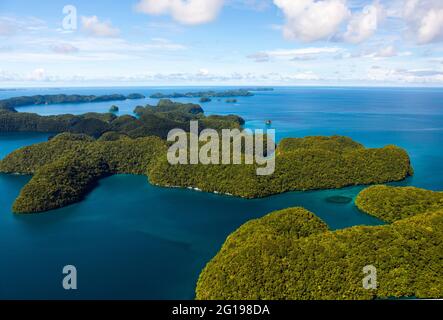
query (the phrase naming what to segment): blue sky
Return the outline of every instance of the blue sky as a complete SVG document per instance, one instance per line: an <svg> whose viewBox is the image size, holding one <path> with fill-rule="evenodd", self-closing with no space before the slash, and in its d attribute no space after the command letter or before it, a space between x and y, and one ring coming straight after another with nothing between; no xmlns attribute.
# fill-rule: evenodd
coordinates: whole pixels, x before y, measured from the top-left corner
<svg viewBox="0 0 443 320"><path fill-rule="evenodd" d="M135 0L127 1L89 0L55 1L2 0L0 4L0 87L20 86L149 85L356 85L443 86L443 1L439 0L182 0ZM63 8L68 5L72 8L63 14Z"/></svg>

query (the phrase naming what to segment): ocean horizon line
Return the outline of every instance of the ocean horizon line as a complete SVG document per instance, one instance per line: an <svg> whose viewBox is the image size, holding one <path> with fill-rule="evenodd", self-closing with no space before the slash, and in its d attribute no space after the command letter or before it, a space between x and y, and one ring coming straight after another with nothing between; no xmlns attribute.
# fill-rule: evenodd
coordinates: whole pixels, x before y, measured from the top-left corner
<svg viewBox="0 0 443 320"><path fill-rule="evenodd" d="M308 84L300 85L265 85L267 84L259 85L255 84L229 85L220 84L220 85L176 85L141 85L137 84L131 85L119 85L108 84L104 85L69 85L65 86L60 85L50 86L22 86L0 87L0 90L5 91L9 90L42 89L73 89L80 88L78 89L91 88L152 88L156 89L181 88L269 88L328 88L335 89L345 88L368 89L439 89L443 89L443 85L415 85L411 86L407 85L306 85Z"/></svg>

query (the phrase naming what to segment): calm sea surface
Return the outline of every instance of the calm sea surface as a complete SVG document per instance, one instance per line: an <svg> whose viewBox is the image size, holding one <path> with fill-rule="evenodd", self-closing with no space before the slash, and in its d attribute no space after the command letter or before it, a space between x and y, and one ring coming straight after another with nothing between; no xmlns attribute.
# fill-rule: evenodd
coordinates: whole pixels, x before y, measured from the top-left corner
<svg viewBox="0 0 443 320"><path fill-rule="evenodd" d="M9 209L20 190L31 177L0 175L0 298L51 298L74 299L88 298L143 299L193 299L196 280L201 270L220 248L227 236L246 221L260 217L271 211L292 206L302 206L314 212L334 230L356 225L378 225L380 221L361 213L352 204L333 204L325 200L332 195L355 197L362 187L310 192L294 192L256 200L247 200L186 190L158 188L149 184L146 177L121 175L102 180L97 188L81 203L40 215L16 216ZM390 144L395 144L407 149L411 156L416 175L398 184L415 186L436 190L443 190L443 89L385 88L320 88L278 88L272 92L259 92L253 97L240 97L237 104L226 104L222 98L202 105L207 114L237 114L247 119L247 128L265 128L264 122L271 119L278 138L314 135L346 135L370 147L379 147ZM85 94L142 93L146 95L156 92L185 92L215 88L92 88L0 90L0 99L16 96L42 94ZM106 112L112 103L120 106L120 114L131 114L135 106L156 103L151 99L117 102L21 107L20 112L35 112L43 115L69 113ZM0 134L0 158L20 147L47 140L48 134ZM62 287L62 267L69 264L76 265L78 272L78 291L65 291ZM198 102L198 99L176 99L185 102Z"/></svg>

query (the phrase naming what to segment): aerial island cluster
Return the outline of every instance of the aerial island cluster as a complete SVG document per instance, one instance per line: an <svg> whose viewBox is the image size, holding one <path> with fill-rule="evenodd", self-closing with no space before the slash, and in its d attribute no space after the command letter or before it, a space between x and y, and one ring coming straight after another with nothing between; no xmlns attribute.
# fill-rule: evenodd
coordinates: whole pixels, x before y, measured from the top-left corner
<svg viewBox="0 0 443 320"><path fill-rule="evenodd" d="M127 96L39 96L14 98L0 101L0 132L44 132L54 134L48 141L18 149L0 161L0 173L33 175L31 180L24 186L13 205L13 212L21 214L39 213L63 207L80 201L95 187L99 179L116 174L146 175L151 184L166 187L182 187L252 199L292 191L341 188L356 185L376 185L363 190L354 202L361 211L385 221L383 226L360 226L331 232L327 225L312 213L302 208L288 208L248 222L228 237L220 251L207 265L200 275L196 290L196 299L366 299L400 297L443 298L443 193L429 191L410 187L398 188L380 185L390 182L400 181L414 174L409 155L404 149L391 145L375 149L367 148L349 138L340 136L324 137L286 138L280 141L273 156L276 162L274 175L256 176L257 164L224 165L171 165L167 160L167 151L170 144L165 138L171 129L179 128L189 132L189 121L198 120L201 129L241 129L246 121L237 115L206 115L199 104L172 102L179 94L157 94L151 96L159 99L157 105L141 105L136 107L132 115L117 115L118 107L111 107L109 113L89 113L78 115L41 116L33 113L16 112L15 107L31 104L72 103L134 99L143 99L144 95L134 94ZM369 264L377 264L379 271L379 288L370 292L361 286L362 268ZM240 89L234 92L181 94L185 97L202 98L249 96L253 90Z"/></svg>
<svg viewBox="0 0 443 320"><path fill-rule="evenodd" d="M142 137L151 135L165 137L170 130L176 128L189 128L189 120L199 120L203 130L207 127L227 128L238 127L243 124L244 120L237 116L203 116L203 110L199 105L190 103L186 104L176 103L166 99L159 100L156 107L148 105L135 107L134 115L126 115L118 116L114 114L119 110L117 106L111 107L110 113L87 113L80 115L67 114L50 116L41 116L35 113L17 112L13 107L24 106L22 101L31 99L13 99L0 101L0 132L36 132L59 133L65 132L86 134L95 137L99 137L106 132L116 132L125 134L133 138ZM91 101L82 96L76 96L79 100L75 100L70 96L63 96L67 99L58 101ZM51 96L39 96L37 102L44 101L53 101ZM102 101L106 97L95 97L92 101Z"/></svg>
<svg viewBox="0 0 443 320"><path fill-rule="evenodd" d="M245 97L249 97L254 96L254 91L273 91L273 88L261 87L251 88L233 89L222 91L215 91L211 90L207 91L192 92L182 93L170 93L172 94L157 93L150 95L150 98L155 99L166 99L189 98L200 98L204 97L209 98L222 98Z"/></svg>
<svg viewBox="0 0 443 320"><path fill-rule="evenodd" d="M274 91L274 88L264 87L258 87L256 88L251 88L233 89L222 91L215 91L211 90L207 91L192 92L182 93L173 93L171 94L157 93L150 95L150 98L155 99L167 99L190 98L200 98L198 102L203 103L211 102L213 98L218 98L219 101L222 98L228 98L224 101L227 103L237 103L237 97L249 97L254 96L254 92Z"/></svg>
<svg viewBox="0 0 443 320"><path fill-rule="evenodd" d="M67 95L63 94L53 95L43 95L27 96L23 96L0 100L0 110L4 110L15 111L15 107L18 107L32 105L48 105L52 104L75 103L100 102L129 100L144 99L145 95L135 93L126 96L119 94L97 96L93 95Z"/></svg>

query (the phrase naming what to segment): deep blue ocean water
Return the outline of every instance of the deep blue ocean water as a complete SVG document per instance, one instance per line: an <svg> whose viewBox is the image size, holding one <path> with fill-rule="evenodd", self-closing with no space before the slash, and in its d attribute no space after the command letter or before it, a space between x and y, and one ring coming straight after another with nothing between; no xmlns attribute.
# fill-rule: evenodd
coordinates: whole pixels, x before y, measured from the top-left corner
<svg viewBox="0 0 443 320"><path fill-rule="evenodd" d="M263 199L247 200L186 190L158 188L148 184L146 177L119 175L102 180L83 202L44 214L21 216L13 215L10 208L20 190L31 177L0 175L0 298L48 298L193 299L195 284L202 267L217 253L227 236L246 221L260 217L271 211L292 206L303 206L315 213L334 230L356 225L375 225L381 222L358 211L353 204L335 204L327 202L326 198L337 195L355 197L363 187L307 192L292 192ZM443 89L389 88L277 88L272 92L257 92L255 96L239 98L235 105L216 100L202 105L208 114L238 114L247 120L246 126L250 128L265 128L265 120L272 120L272 126L277 132L277 138L313 135L347 135L369 147L379 147L389 144L395 144L405 148L410 153L415 171L415 176L397 184L414 186L443 191ZM164 93L212 89L213 88L108 88L32 89L0 91L0 99L15 96L41 94L83 94L142 93L146 95L159 91ZM131 114L135 106L149 103L154 104L156 100L144 99L131 101L67 105L24 107L19 110L47 114L98 112L106 112L111 104L119 105L121 114ZM46 140L47 134L0 134L0 158L17 148ZM78 291L65 291L62 287L62 267L69 264L76 265L78 272ZM178 101L198 102L198 99L178 99Z"/></svg>

